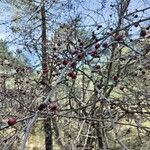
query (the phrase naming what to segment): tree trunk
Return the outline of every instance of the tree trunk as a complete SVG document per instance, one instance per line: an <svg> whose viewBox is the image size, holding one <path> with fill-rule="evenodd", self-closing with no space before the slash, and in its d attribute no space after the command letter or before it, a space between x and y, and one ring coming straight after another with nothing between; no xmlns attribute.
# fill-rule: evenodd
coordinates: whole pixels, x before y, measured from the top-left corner
<svg viewBox="0 0 150 150"><path fill-rule="evenodd" d="M103 149L103 144L101 132L99 128L99 124L98 124L96 129L97 133L98 147L99 150L102 149Z"/></svg>
<svg viewBox="0 0 150 150"><path fill-rule="evenodd" d="M46 27L46 19L45 8L45 4L43 1L43 4L41 8L41 12L42 28L42 66L43 76L43 80L48 80L48 62L47 57L48 59L47 54L47 42ZM46 118L48 119L44 120L44 124L45 140L45 149L48 150L52 150L53 148L52 134L51 119L52 118ZM44 94L47 94L47 88L49 87L45 88Z"/></svg>

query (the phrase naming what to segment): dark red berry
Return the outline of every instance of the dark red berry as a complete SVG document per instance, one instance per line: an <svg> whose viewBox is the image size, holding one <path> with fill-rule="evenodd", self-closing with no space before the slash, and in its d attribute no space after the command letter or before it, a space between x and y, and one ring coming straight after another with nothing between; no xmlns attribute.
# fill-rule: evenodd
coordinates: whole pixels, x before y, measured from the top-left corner
<svg viewBox="0 0 150 150"><path fill-rule="evenodd" d="M115 41L119 41L117 42L123 41L123 35L118 35L115 37Z"/></svg>
<svg viewBox="0 0 150 150"><path fill-rule="evenodd" d="M59 109L57 102L50 102L49 107L50 110L54 112L58 111Z"/></svg>
<svg viewBox="0 0 150 150"><path fill-rule="evenodd" d="M84 43L83 45L83 42L80 42L80 46L83 47Z"/></svg>
<svg viewBox="0 0 150 150"><path fill-rule="evenodd" d="M93 57L96 57L97 55L97 51L95 50L94 49L91 53L92 58Z"/></svg>
<svg viewBox="0 0 150 150"><path fill-rule="evenodd" d="M80 52L80 54L79 52L77 56L78 58L80 60L84 57L84 53Z"/></svg>
<svg viewBox="0 0 150 150"><path fill-rule="evenodd" d="M98 42L95 46L96 50L97 49L101 46L100 45Z"/></svg>
<svg viewBox="0 0 150 150"><path fill-rule="evenodd" d="M118 76L114 75L116 76L113 76L113 80L116 81L118 80Z"/></svg>
<svg viewBox="0 0 150 150"><path fill-rule="evenodd" d="M134 24L135 27L138 27L139 25L138 21L137 23L136 21Z"/></svg>
<svg viewBox="0 0 150 150"><path fill-rule="evenodd" d="M109 46L107 42L105 42L105 44L104 42L102 46L105 48L109 48L107 47Z"/></svg>
<svg viewBox="0 0 150 150"><path fill-rule="evenodd" d="M9 126L12 126L16 124L17 122L16 118L12 117L13 118L9 118L7 122Z"/></svg>
<svg viewBox="0 0 150 150"><path fill-rule="evenodd" d="M100 65L96 65L95 68L96 69L100 69Z"/></svg>
<svg viewBox="0 0 150 150"><path fill-rule="evenodd" d="M71 61L73 62L70 62L69 66L73 68L76 67L76 61Z"/></svg>
<svg viewBox="0 0 150 150"><path fill-rule="evenodd" d="M39 112L40 111L44 110L47 106L47 104L45 103L41 103L38 108Z"/></svg>
<svg viewBox="0 0 150 150"><path fill-rule="evenodd" d="M145 30L141 30L140 35L140 36L145 37L147 33L146 32Z"/></svg>
<svg viewBox="0 0 150 150"><path fill-rule="evenodd" d="M72 79L76 79L77 75L76 72L70 71L72 72L68 72L67 76L71 77Z"/></svg>
<svg viewBox="0 0 150 150"><path fill-rule="evenodd" d="M48 69L44 69L43 72L44 75L48 73Z"/></svg>
<svg viewBox="0 0 150 150"><path fill-rule="evenodd" d="M66 65L70 62L68 60L64 60L63 63L63 65Z"/></svg>
<svg viewBox="0 0 150 150"><path fill-rule="evenodd" d="M20 72L20 68L17 68L16 71L17 73Z"/></svg>

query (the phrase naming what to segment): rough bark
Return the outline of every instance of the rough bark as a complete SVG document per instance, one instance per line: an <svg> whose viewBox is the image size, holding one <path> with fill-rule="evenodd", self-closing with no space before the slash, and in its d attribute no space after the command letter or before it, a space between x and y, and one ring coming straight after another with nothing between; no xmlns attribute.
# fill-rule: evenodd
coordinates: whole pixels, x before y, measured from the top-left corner
<svg viewBox="0 0 150 150"><path fill-rule="evenodd" d="M46 27L46 21L45 6L44 1L43 4L41 8L41 12L42 28L42 64L43 76L43 80L48 80L48 68L47 53L47 42ZM53 148L52 134L51 119L52 118L48 118L44 121L44 125L45 139L45 149L48 150L52 150ZM45 92L44 94L48 93L47 92L47 87L44 92Z"/></svg>

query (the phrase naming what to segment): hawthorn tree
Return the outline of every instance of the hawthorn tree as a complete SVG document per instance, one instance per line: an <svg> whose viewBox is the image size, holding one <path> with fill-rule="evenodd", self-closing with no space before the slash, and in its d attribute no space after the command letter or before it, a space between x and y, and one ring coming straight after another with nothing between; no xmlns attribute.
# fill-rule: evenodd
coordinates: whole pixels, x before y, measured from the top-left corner
<svg viewBox="0 0 150 150"><path fill-rule="evenodd" d="M13 6L18 7L19 16L14 20L17 24L14 32L14 27L11 29L16 38L11 42L22 45L22 50L17 53L27 52L36 54L40 63L38 67L32 66L17 67L10 78L13 82L11 88L5 87L6 89L3 94L5 100L14 103L9 107L3 108L1 112L3 120L0 130L3 132L1 146L4 149L12 149L14 145L21 150L25 149L31 130L38 121L43 121L45 136L45 150L56 149L56 144L61 149L71 150L81 149L85 150L92 149L133 149L134 143L138 138L138 147L135 149L141 149L146 142L150 132L150 128L147 124L150 118L149 105L149 84L150 80L149 71L150 67L149 63L150 47L149 39L150 35L150 17L148 16L150 9L148 2L143 4L140 0L138 2L143 6L139 9L134 8L136 1L127 0L119 1L111 1L110 3L104 0L100 2L98 1L91 2L79 1L45 1L47 0L37 1L14 1ZM133 131L136 139L132 139L132 145L127 141ZM108 9L110 14L105 14Z"/></svg>

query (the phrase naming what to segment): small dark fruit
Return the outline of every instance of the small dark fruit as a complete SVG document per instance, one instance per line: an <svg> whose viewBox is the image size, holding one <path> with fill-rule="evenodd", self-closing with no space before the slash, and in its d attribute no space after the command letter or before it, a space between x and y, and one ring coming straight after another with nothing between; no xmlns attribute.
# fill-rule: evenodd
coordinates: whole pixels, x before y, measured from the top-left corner
<svg viewBox="0 0 150 150"><path fill-rule="evenodd" d="M95 68L96 69L100 69L100 65L96 65Z"/></svg>
<svg viewBox="0 0 150 150"><path fill-rule="evenodd" d="M61 46L61 44L59 43L57 43L57 46Z"/></svg>
<svg viewBox="0 0 150 150"><path fill-rule="evenodd" d="M97 49L101 46L100 45L98 42L95 46L95 49Z"/></svg>
<svg viewBox="0 0 150 150"><path fill-rule="evenodd" d="M97 51L95 50L94 49L91 53L92 58L93 57L96 57L97 55Z"/></svg>
<svg viewBox="0 0 150 150"><path fill-rule="evenodd" d="M68 72L67 76L73 78L71 79L76 79L77 75L76 72L70 71L72 72Z"/></svg>
<svg viewBox="0 0 150 150"><path fill-rule="evenodd" d="M66 65L70 62L68 60L64 60L63 63L63 65Z"/></svg>
<svg viewBox="0 0 150 150"><path fill-rule="evenodd" d="M80 52L79 52L77 56L80 61L84 56L84 53Z"/></svg>
<svg viewBox="0 0 150 150"><path fill-rule="evenodd" d="M84 43L82 42L80 42L80 46L83 47Z"/></svg>
<svg viewBox="0 0 150 150"><path fill-rule="evenodd" d="M145 37L147 33L146 32L145 30L141 30L140 35L140 36Z"/></svg>
<svg viewBox="0 0 150 150"><path fill-rule="evenodd" d="M143 69L142 74L142 75L146 75L144 74L146 73Z"/></svg>
<svg viewBox="0 0 150 150"><path fill-rule="evenodd" d="M97 29L98 31L101 27L102 29L102 25L98 25Z"/></svg>
<svg viewBox="0 0 150 150"><path fill-rule="evenodd" d="M124 89L124 87L120 87L120 90L123 91Z"/></svg>
<svg viewBox="0 0 150 150"><path fill-rule="evenodd" d="M58 111L59 109L57 102L50 102L49 107L50 110L54 112Z"/></svg>
<svg viewBox="0 0 150 150"><path fill-rule="evenodd" d="M139 71L142 71L144 69L141 67L139 67Z"/></svg>
<svg viewBox="0 0 150 150"><path fill-rule="evenodd" d="M53 50L56 51L58 49L55 47L53 47Z"/></svg>
<svg viewBox="0 0 150 150"><path fill-rule="evenodd" d="M9 126L12 126L16 124L17 122L16 118L12 117L13 118L9 118L7 122Z"/></svg>
<svg viewBox="0 0 150 150"><path fill-rule="evenodd" d="M107 42L105 42L105 44L104 42L102 46L105 48L108 48L109 46Z"/></svg>
<svg viewBox="0 0 150 150"><path fill-rule="evenodd" d="M45 103L41 103L37 109L40 111L44 110L47 106L47 104Z"/></svg>
<svg viewBox="0 0 150 150"><path fill-rule="evenodd" d="M134 24L135 27L138 27L139 25L138 21L137 23L136 21Z"/></svg>
<svg viewBox="0 0 150 150"><path fill-rule="evenodd" d="M69 66L73 68L75 68L77 63L75 62L77 61L74 61L70 62Z"/></svg>
<svg viewBox="0 0 150 150"><path fill-rule="evenodd" d="M48 69L44 69L43 72L44 75L48 73Z"/></svg>
<svg viewBox="0 0 150 150"><path fill-rule="evenodd" d="M114 77L113 75L113 80L116 81L118 80L118 76L116 74Z"/></svg>
<svg viewBox="0 0 150 150"><path fill-rule="evenodd" d="M115 38L115 42L116 41L120 42L123 41L123 35L119 35L121 34L117 35Z"/></svg>

